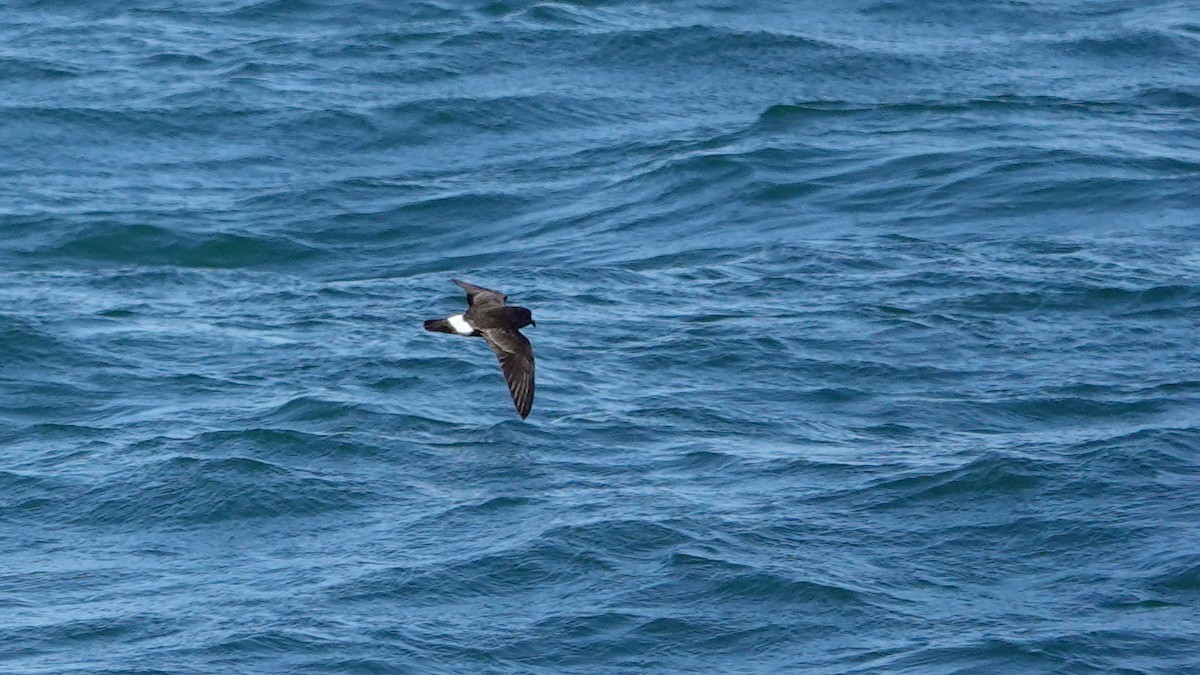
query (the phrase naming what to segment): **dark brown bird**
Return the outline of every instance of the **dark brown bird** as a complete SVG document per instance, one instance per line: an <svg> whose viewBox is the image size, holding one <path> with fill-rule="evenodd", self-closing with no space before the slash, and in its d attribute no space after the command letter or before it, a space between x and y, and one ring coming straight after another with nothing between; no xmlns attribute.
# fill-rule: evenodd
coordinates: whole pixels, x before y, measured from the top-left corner
<svg viewBox="0 0 1200 675"><path fill-rule="evenodd" d="M469 308L464 314L457 314L444 319L425 320L425 330L475 337L483 337L498 359L517 411L523 420L528 416L532 407L535 389L534 376L534 357L531 343L518 330L528 325L536 325L528 308L505 305L506 295L456 279L452 281L466 291Z"/></svg>

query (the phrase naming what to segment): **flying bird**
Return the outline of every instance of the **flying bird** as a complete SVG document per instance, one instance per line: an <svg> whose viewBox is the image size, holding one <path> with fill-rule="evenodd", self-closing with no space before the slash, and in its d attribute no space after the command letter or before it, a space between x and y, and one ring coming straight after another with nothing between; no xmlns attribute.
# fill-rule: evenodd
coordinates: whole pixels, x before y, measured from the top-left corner
<svg viewBox="0 0 1200 675"><path fill-rule="evenodd" d="M520 328L530 325L536 326L529 309L505 304L507 295L454 278L453 282L465 290L467 294L468 309L465 313L453 315L445 319L426 320L423 325L427 331L449 333L472 337L483 337L498 359L517 411L522 419L528 416L532 407L534 395L534 354L529 340L519 332Z"/></svg>

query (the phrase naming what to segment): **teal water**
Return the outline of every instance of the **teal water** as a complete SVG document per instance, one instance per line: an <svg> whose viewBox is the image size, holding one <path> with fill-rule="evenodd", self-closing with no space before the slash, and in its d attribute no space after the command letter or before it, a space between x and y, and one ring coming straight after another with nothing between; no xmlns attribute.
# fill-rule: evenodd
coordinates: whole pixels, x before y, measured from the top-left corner
<svg viewBox="0 0 1200 675"><path fill-rule="evenodd" d="M0 673L1200 672L1200 647L1200 10L1185 2L892 0L841 3L215 2L152 0L111 4L24 0L0 11L0 555ZM452 276L504 291L537 318L538 398L527 422L517 419L492 355L481 342L423 332L420 321L463 310Z"/></svg>

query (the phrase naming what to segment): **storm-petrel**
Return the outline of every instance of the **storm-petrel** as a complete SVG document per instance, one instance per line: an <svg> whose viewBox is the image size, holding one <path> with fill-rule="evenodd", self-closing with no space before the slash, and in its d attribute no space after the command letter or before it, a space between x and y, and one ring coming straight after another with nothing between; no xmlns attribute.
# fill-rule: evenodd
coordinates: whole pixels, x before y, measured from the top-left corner
<svg viewBox="0 0 1200 675"><path fill-rule="evenodd" d="M425 330L476 337L483 337L498 359L517 411L523 420L530 414L534 396L534 357L530 341L517 330L528 325L536 325L528 308L504 305L507 295L455 279L451 280L466 291L469 308L464 314L457 314L444 319L425 320Z"/></svg>

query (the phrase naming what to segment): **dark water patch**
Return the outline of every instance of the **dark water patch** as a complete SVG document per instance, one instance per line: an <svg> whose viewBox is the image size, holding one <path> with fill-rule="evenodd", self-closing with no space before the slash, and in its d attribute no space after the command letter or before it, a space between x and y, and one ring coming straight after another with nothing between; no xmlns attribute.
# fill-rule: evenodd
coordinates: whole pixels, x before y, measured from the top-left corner
<svg viewBox="0 0 1200 675"><path fill-rule="evenodd" d="M0 353L4 362L10 367L40 361L57 360L76 350L37 324L39 323L8 314L0 314Z"/></svg>
<svg viewBox="0 0 1200 675"><path fill-rule="evenodd" d="M312 13L319 13L319 7L305 0L259 0L251 2L245 2L227 9L223 13L223 18L244 21L250 20L275 19L312 20Z"/></svg>
<svg viewBox="0 0 1200 675"><path fill-rule="evenodd" d="M1057 471L1057 463L996 455L982 457L957 467L882 480L871 485L862 496L872 503L871 508L898 508L920 503L953 501L956 496L969 494L976 498L985 497L1004 500L1013 500L1045 485Z"/></svg>
<svg viewBox="0 0 1200 675"><path fill-rule="evenodd" d="M538 501L530 498L510 496L501 496L488 499L482 503L460 506L448 512L443 517L456 514L470 518L490 516L502 512L523 507L537 505Z"/></svg>
<svg viewBox="0 0 1200 675"><path fill-rule="evenodd" d="M1152 87L1138 92L1134 99L1151 110L1176 109L1187 111L1193 111L1200 106L1200 88L1192 87L1176 87L1172 88L1158 87Z"/></svg>
<svg viewBox="0 0 1200 675"><path fill-rule="evenodd" d="M630 4L625 2L608 2L601 0L570 0L547 2L536 0L502 0L486 3L479 10L482 14L493 17L516 17L551 28L575 28L596 24L620 26L622 22L617 21L611 22L603 21L602 12Z"/></svg>
<svg viewBox="0 0 1200 675"><path fill-rule="evenodd" d="M833 605L839 613L851 612L859 601L857 593L843 587L819 583L789 579L779 575L763 573L745 573L733 577L714 586L712 592L714 597L735 602L745 601L792 606L796 604L812 605L825 604Z"/></svg>
<svg viewBox="0 0 1200 675"><path fill-rule="evenodd" d="M77 650L86 650L100 644L126 643L161 639L177 632L171 624L154 615L144 616L133 615L120 617L109 616L83 620L53 622L47 626L23 626L17 629L15 638L20 640L26 650L43 658L50 652L68 645Z"/></svg>
<svg viewBox="0 0 1200 675"><path fill-rule="evenodd" d="M127 527L153 525L197 525L276 517L296 518L363 507L370 495L349 482L293 471L272 463L245 457L212 458L176 457L154 462L132 475L117 477L78 496L78 502L69 510L77 514L71 519L79 524Z"/></svg>
<svg viewBox="0 0 1200 675"><path fill-rule="evenodd" d="M1182 395L1200 393L1200 380L1189 380L1191 379L1171 382L1165 382L1143 387L1140 387L1136 390L1147 395L1163 395L1167 394Z"/></svg>
<svg viewBox="0 0 1200 675"><path fill-rule="evenodd" d="M629 55L628 63L639 63L643 56L648 60L653 53L660 58L656 65L663 66L663 55L668 56L667 61L687 55L698 56L701 63L718 57L729 58L742 53L751 53L763 58L786 55L793 57L800 55L834 54L839 50L831 43L814 37L769 30L741 30L715 26L698 24L687 26L667 26L659 28L624 30L608 35L605 46L606 50L616 50Z"/></svg>
<svg viewBox="0 0 1200 675"><path fill-rule="evenodd" d="M860 601L858 593L846 588L830 584L786 578L783 574L762 571L753 567L707 556L678 552L670 556L671 579L666 588L657 589L669 594L669 586L699 584L709 587L702 595L734 601L742 601L806 605L813 609L815 605L829 604L842 612L851 611Z"/></svg>
<svg viewBox="0 0 1200 675"><path fill-rule="evenodd" d="M425 240L424 247L434 250L439 248L438 236L450 242L461 236L464 227L475 226L474 220L477 212L506 213L519 210L526 201L521 195L501 193L471 192L445 194L426 194L415 199L383 205L377 210L342 210L326 223L305 234L302 240L311 246L324 248L355 247L365 240L375 246L394 246L397 252L411 250L413 238L419 234ZM466 246L486 247L484 240Z"/></svg>
<svg viewBox="0 0 1200 675"><path fill-rule="evenodd" d="M652 610L629 615L638 624L597 644L584 640L582 644L570 643L559 659L546 663L548 667L583 665L599 660L615 668L640 672L660 670L675 662L687 670L701 671L715 663L728 672L759 672L784 670L809 661L799 653L799 645L813 638L816 631L806 631L769 618L732 623L696 612L683 616L668 616ZM517 648L535 648L538 654L547 654L544 644L553 638L524 641ZM781 639L798 646L796 650L775 648ZM543 656L532 663L539 664L546 660ZM515 649L504 654L521 653Z"/></svg>
<svg viewBox="0 0 1200 675"><path fill-rule="evenodd" d="M1002 663L1019 668L1042 669L1066 665L1055 659L1047 657L1015 640L978 637L963 637L956 639L927 643L895 658L887 659L880 665L889 670L922 670L937 666L967 671L987 668L988 664Z"/></svg>
<svg viewBox="0 0 1200 675"><path fill-rule="evenodd" d="M708 190L727 191L732 192L732 187L742 184L751 175L751 171L735 156L720 154L698 154L688 153L629 178L620 187L642 189L653 185L655 194L666 194L681 199L706 194Z"/></svg>
<svg viewBox="0 0 1200 675"><path fill-rule="evenodd" d="M659 426L676 427L682 426L689 427L696 424L700 424L707 428L717 431L732 432L746 428L738 422L736 411L727 406L713 406L700 409L684 405L680 400L676 402L645 402L629 412L628 416L633 420L642 424L652 423Z"/></svg>
<svg viewBox="0 0 1200 675"><path fill-rule="evenodd" d="M1056 113L1079 114L1116 113L1129 112L1129 107L1117 101L1097 101L1050 95L997 94L975 98L955 99L935 99L904 101L868 102L833 98L806 100L770 106L759 115L758 123L768 130L778 126L787 129L793 125L843 117L874 118L882 113L890 117L901 116L924 118L931 122L954 118L1035 112L1039 114Z"/></svg>
<svg viewBox="0 0 1200 675"><path fill-rule="evenodd" d="M1170 429L1150 428L1077 443L1066 450L1065 454L1086 473L1079 479L1087 484L1098 485L1094 490L1141 483L1140 496L1150 497L1171 485L1187 483L1200 473L1200 466L1195 459L1195 451L1200 445L1200 436L1195 429ZM1083 485L1077 484L1073 488L1080 489ZM1145 485L1141 481L1153 481Z"/></svg>
<svg viewBox="0 0 1200 675"><path fill-rule="evenodd" d="M1146 28L1138 29L1128 28L1101 35L1091 35L1084 37L1073 37L1059 42L1054 46L1071 55L1085 57L1097 57L1103 59L1126 59L1135 58L1160 59L1195 58L1200 51L1195 44L1164 31Z"/></svg>
<svg viewBox="0 0 1200 675"><path fill-rule="evenodd" d="M140 65L147 68L158 68L162 67L169 68L175 67L191 69L200 68L207 68L215 65L212 60L198 54L175 52L162 52L145 58Z"/></svg>
<svg viewBox="0 0 1200 675"><path fill-rule="evenodd" d="M0 515L12 520L36 519L54 511L58 505L58 496L64 491L73 487L70 481L43 476L33 473L1 470L0 477Z"/></svg>
<svg viewBox="0 0 1200 675"><path fill-rule="evenodd" d="M1118 311L1150 311L1157 307L1182 308L1192 307L1200 296L1200 291L1193 285L1168 285L1145 288L1096 287L1053 287L1039 290L1019 291L985 292L965 297L961 305L965 310L998 313L1038 311L1051 312L1092 311L1107 313Z"/></svg>
<svg viewBox="0 0 1200 675"><path fill-rule="evenodd" d="M291 429L249 428L236 430L207 432L198 435L182 444L174 443L199 450L207 450L236 455L297 458L304 457L338 457L359 458L377 455L378 449L358 442L347 435L310 433Z"/></svg>
<svg viewBox="0 0 1200 675"><path fill-rule="evenodd" d="M162 151L191 151L188 156L195 156L196 146L189 147L178 140L193 137L203 137L216 121L239 133L248 128L254 128L263 115L260 111L231 109L221 106L203 105L159 107L151 106L137 108L126 105L109 107L25 105L6 108L14 123L28 135L20 139L23 145L37 138L49 143L47 151L61 151L59 143L69 138L82 149L106 142L122 143L128 134L147 128L139 144L125 147L129 159L163 159ZM69 174L94 173L95 166L78 163L78 148ZM94 160L115 159L113 155L98 153ZM52 153L46 159L56 159Z"/></svg>
<svg viewBox="0 0 1200 675"><path fill-rule="evenodd" d="M699 449L694 449L681 454L670 464L673 468L686 471L723 471L736 470L742 462L740 458L732 454L718 451Z"/></svg>
<svg viewBox="0 0 1200 675"><path fill-rule="evenodd" d="M356 415L360 410L359 406L307 396L303 396L291 400L274 409L271 413L264 417L264 421L280 422L320 422L343 419L349 416Z"/></svg>
<svg viewBox="0 0 1200 675"><path fill-rule="evenodd" d="M1164 593L1164 599L1169 598L1179 602L1185 602L1194 601L1200 592L1200 555L1183 553L1173 556L1169 562L1160 566L1154 575L1147 581L1150 588Z"/></svg>
<svg viewBox="0 0 1200 675"><path fill-rule="evenodd" d="M584 550L605 551L607 555L620 557L629 556L638 558L674 549L693 540L690 536L676 527L661 523L648 522L644 520L623 519L601 521L551 530L547 535Z"/></svg>
<svg viewBox="0 0 1200 675"><path fill-rule="evenodd" d="M1051 420L1062 422L1070 420L1108 419L1116 417L1148 416L1165 410L1174 402L1169 399L1150 399L1140 398L1135 401L1106 401L1089 398L1067 397L1039 398L1005 401L1000 404L1005 411L1032 420Z"/></svg>
<svg viewBox="0 0 1200 675"><path fill-rule="evenodd" d="M272 126L272 133L292 139L294 150L301 151L324 152L330 151L363 150L373 148L379 144L383 135L374 123L371 115L347 109L326 109L322 110L296 110ZM351 138L356 144L346 147Z"/></svg>
<svg viewBox="0 0 1200 675"><path fill-rule="evenodd" d="M291 672L321 672L316 663L344 662L356 663L360 660L344 655L340 658L329 656L328 649L342 643L336 626L330 626L333 630L301 624L297 627L277 627L251 620L217 630L210 630L199 645L175 650L173 656L188 662L241 663L252 671L260 671L270 663L285 663ZM386 672L408 672L400 668L393 667ZM372 672L366 671L348 670L338 672ZM347 649L350 655L358 649Z"/></svg>
<svg viewBox="0 0 1200 675"><path fill-rule="evenodd" d="M440 538L458 541L463 532L482 531L488 532L486 541L502 538L506 540L513 539L508 533L516 532L528 536L533 536L528 519L530 515L539 511L549 500L511 494L459 503L431 511L424 517L406 526L422 541L430 541ZM410 479L419 471L421 467L413 466L406 477ZM492 471L498 483L504 481L499 471ZM436 494L438 489L424 490ZM433 461L446 461L435 457ZM468 467L467 472L474 470Z"/></svg>
<svg viewBox="0 0 1200 675"><path fill-rule="evenodd" d="M412 389L420 385L422 381L414 376L409 377L384 377L370 384L372 388L384 393L393 392L400 392Z"/></svg>
<svg viewBox="0 0 1200 675"><path fill-rule="evenodd" d="M363 657L323 658L315 659L301 667L300 672L326 673L331 672L368 675L417 675L429 667L427 663L423 668L420 664L406 665L407 661L414 660L410 657L398 657L389 658L367 658Z"/></svg>
<svg viewBox="0 0 1200 675"><path fill-rule="evenodd" d="M862 433L871 437L880 437L890 439L907 439L912 438L918 435L920 431L917 427L905 424L897 423L886 423L855 429L856 432Z"/></svg>
<svg viewBox="0 0 1200 675"><path fill-rule="evenodd" d="M543 132L549 129L579 129L612 120L622 120L633 115L619 104L604 98L582 99L554 95L540 94L536 96L511 96L491 98L482 97L431 99L381 111L384 115L411 123L411 132L426 138L441 130L480 131L494 133Z"/></svg>
<svg viewBox="0 0 1200 675"><path fill-rule="evenodd" d="M540 2L533 4L519 14L522 19L543 28L570 30L600 30L613 26L612 22L608 21L596 12L594 8L603 8L606 3L594 2L579 2Z"/></svg>
<svg viewBox="0 0 1200 675"><path fill-rule="evenodd" d="M62 239L52 249L32 252L33 257L122 264L163 265L191 268L227 269L268 267L296 263L310 258L316 253L313 249L287 238L254 236L226 233L203 234L182 232L178 229L149 225L130 225L108 220L101 220L85 230Z"/></svg>
<svg viewBox="0 0 1200 675"><path fill-rule="evenodd" d="M552 616L539 622L537 628L539 633L557 635L572 640L586 640L602 636L622 633L636 626L641 620L637 615L614 611L589 614Z"/></svg>
<svg viewBox="0 0 1200 675"><path fill-rule="evenodd" d="M763 202L790 202L803 199L821 191L821 186L815 182L801 182L781 184L774 180L770 180L757 185L751 189L751 199Z"/></svg>
<svg viewBox="0 0 1200 675"><path fill-rule="evenodd" d="M447 602L462 602L481 597L503 598L516 596L542 588L552 588L566 585L581 590L599 581L606 567L591 552L575 551L559 542L544 540L511 550L485 554L429 568L406 566L369 573L350 583L330 590L341 602L404 601L410 605L434 606Z"/></svg>
<svg viewBox="0 0 1200 675"><path fill-rule="evenodd" d="M1146 647L1150 632L1137 630L1127 632L1082 627L1076 630L1064 631L1063 634L1038 640L1030 640L1030 647L1058 661L1063 668L1101 670L1113 670L1118 668L1132 650L1146 653L1142 657L1167 671L1190 667L1191 657L1186 639L1174 637L1156 641L1153 648Z"/></svg>
<svg viewBox="0 0 1200 675"><path fill-rule="evenodd" d="M105 446L111 441L111 429L105 427L52 422L30 424L0 431L0 439L14 447L26 444L39 446L51 451L41 456L36 453L28 455L35 466L38 461L44 460L59 465L68 465L79 458L86 457L92 448ZM65 451L55 452L55 448L65 448Z"/></svg>
<svg viewBox="0 0 1200 675"><path fill-rule="evenodd" d="M80 77L80 72L75 68L69 67L64 64L47 62L35 59L6 56L0 58L0 81L18 81L41 82L45 80L66 80Z"/></svg>

